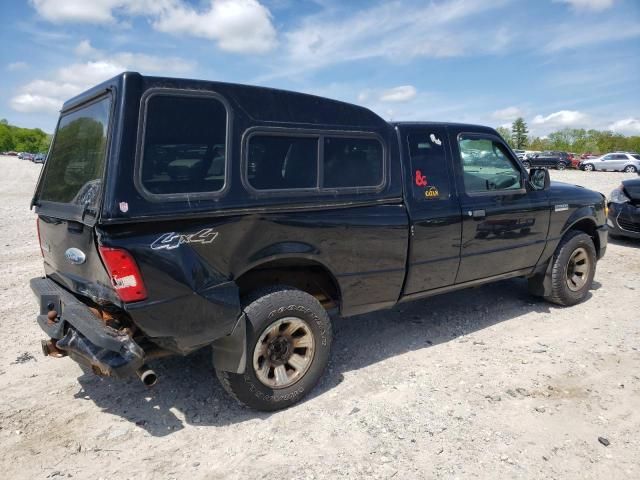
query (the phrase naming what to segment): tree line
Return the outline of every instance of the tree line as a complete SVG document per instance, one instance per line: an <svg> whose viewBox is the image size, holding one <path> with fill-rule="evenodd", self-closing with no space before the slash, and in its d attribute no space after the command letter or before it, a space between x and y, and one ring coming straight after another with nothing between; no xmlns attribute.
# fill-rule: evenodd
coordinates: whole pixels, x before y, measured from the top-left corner
<svg viewBox="0 0 640 480"><path fill-rule="evenodd" d="M12 125L10 125L6 119L0 119L0 152L13 151L35 153L46 153L49 147L52 136L37 128L33 129L23 128Z"/></svg>
<svg viewBox="0 0 640 480"><path fill-rule="evenodd" d="M504 127L497 127L496 130L513 149L525 149L537 151L551 150L571 152L580 154L584 153L603 154L614 151L621 151L640 152L640 136L625 136L621 134L605 130L565 128L551 133L545 137L529 137L529 131L524 119L518 118L512 124L511 129Z"/></svg>

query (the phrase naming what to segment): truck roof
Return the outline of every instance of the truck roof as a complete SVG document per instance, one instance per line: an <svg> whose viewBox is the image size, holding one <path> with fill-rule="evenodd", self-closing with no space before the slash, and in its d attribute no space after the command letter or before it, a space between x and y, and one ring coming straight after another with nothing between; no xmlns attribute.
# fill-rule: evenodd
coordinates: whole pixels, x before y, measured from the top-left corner
<svg viewBox="0 0 640 480"><path fill-rule="evenodd" d="M465 128L471 131L480 130L493 130L489 127L483 126L478 124L474 124L454 122L423 121L394 121L389 123L394 127L397 126L401 127L404 126L431 126Z"/></svg>
<svg viewBox="0 0 640 480"><path fill-rule="evenodd" d="M357 127L375 127L388 126L387 122L371 110L361 106L309 94L266 87L214 81L167 77L145 76L135 72L124 72L84 92L64 103L63 111L74 107L110 87L121 86L137 81L143 86L148 85L155 87L216 92L231 100L253 119L258 121L304 123L315 125L347 125Z"/></svg>

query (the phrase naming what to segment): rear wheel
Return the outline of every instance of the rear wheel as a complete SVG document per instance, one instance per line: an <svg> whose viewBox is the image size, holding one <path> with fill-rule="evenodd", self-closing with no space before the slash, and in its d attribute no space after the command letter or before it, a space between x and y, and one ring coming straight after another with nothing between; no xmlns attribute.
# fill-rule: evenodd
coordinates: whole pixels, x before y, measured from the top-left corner
<svg viewBox="0 0 640 480"><path fill-rule="evenodd" d="M240 402L256 410L271 411L285 408L297 402L313 388L321 376L328 362L332 336L330 318L316 298L304 292L284 286L257 291L252 295L244 310L247 320L247 349L245 373L239 374L216 370L217 375L225 389Z"/></svg>
<svg viewBox="0 0 640 480"><path fill-rule="evenodd" d="M588 171L594 171L595 169L593 165L591 164L586 164L583 166L583 170Z"/></svg>
<svg viewBox="0 0 640 480"><path fill-rule="evenodd" d="M580 231L569 231L561 241L552 259L551 295L544 298L554 303L565 306L573 305L583 301L591 287L595 272L597 259L595 247L590 236Z"/></svg>
<svg viewBox="0 0 640 480"><path fill-rule="evenodd" d="M637 172L637 168L636 167L632 165L629 165L624 168L624 172L631 173L635 173Z"/></svg>

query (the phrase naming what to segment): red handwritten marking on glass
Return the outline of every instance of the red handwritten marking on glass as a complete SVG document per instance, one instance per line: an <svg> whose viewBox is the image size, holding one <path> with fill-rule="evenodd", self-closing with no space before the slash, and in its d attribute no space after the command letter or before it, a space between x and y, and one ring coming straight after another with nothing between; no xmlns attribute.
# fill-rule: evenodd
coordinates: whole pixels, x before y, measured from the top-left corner
<svg viewBox="0 0 640 480"><path fill-rule="evenodd" d="M428 185L428 182L426 176L422 174L420 170L416 170L415 175L415 184L420 187L424 187Z"/></svg>

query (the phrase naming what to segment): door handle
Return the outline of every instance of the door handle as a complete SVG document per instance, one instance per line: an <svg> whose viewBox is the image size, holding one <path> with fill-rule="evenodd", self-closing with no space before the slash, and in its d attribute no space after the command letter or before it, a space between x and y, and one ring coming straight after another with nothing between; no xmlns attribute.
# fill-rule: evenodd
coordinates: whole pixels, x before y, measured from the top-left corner
<svg viewBox="0 0 640 480"><path fill-rule="evenodd" d="M468 211L468 214L469 216L474 218L475 219L484 218L486 217L486 213L485 210L482 209L478 210Z"/></svg>

